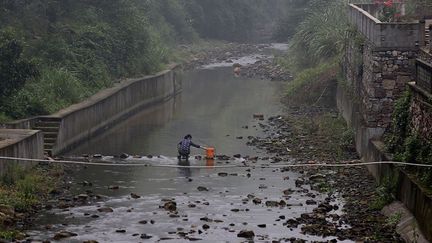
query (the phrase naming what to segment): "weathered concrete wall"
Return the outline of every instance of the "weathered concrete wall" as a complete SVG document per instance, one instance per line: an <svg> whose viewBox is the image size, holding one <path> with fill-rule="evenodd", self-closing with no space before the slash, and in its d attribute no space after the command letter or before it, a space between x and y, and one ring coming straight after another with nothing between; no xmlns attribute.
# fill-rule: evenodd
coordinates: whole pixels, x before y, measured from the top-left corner
<svg viewBox="0 0 432 243"><path fill-rule="evenodd" d="M172 69L165 71L153 76L149 76L138 79L130 80L124 82L112 88L104 90L83 102L72 106L53 115L52 117L57 117L62 119L56 144L53 149L53 154L58 154L72 147L82 141L106 129L118 121L145 107L172 98L175 94L181 90L181 81L178 76L177 67Z"/></svg>
<svg viewBox="0 0 432 243"><path fill-rule="evenodd" d="M44 155L43 146L43 136L41 132L32 130L12 129L0 129L0 156L5 157L31 158L36 159L43 159ZM7 171L8 166L13 165L19 164L26 168L32 167L33 163L17 161L5 160L0 160L0 176Z"/></svg>
<svg viewBox="0 0 432 243"><path fill-rule="evenodd" d="M36 119L34 118L28 118L30 119L25 119L13 121L5 124L3 124L3 128L10 129L27 129L31 130L34 125L36 121Z"/></svg>
<svg viewBox="0 0 432 243"><path fill-rule="evenodd" d="M383 23L374 16L372 15L376 14L376 9L374 8L374 4L350 4L348 10L348 16L351 23L358 28L358 29L372 44L378 48L400 48L407 49L418 48L419 46L423 46L425 39L425 22L413 22L409 23L405 22Z"/></svg>

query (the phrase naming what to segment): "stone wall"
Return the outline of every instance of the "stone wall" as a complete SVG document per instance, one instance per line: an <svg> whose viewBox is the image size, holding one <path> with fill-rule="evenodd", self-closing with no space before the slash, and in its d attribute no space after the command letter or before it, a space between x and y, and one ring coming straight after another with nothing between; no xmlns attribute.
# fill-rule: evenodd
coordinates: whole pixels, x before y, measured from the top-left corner
<svg viewBox="0 0 432 243"><path fill-rule="evenodd" d="M410 122L414 132L419 134L421 139L428 141L432 141L432 95L429 93L423 90L418 86L414 83L410 83L409 85L411 92L412 96L410 108L411 121Z"/></svg>
<svg viewBox="0 0 432 243"><path fill-rule="evenodd" d="M43 148L43 136L41 132L32 130L12 129L0 129L0 156L5 157L29 158L36 159L43 159L44 155ZM29 162L16 161L10 160L0 160L0 175L3 175L7 169L9 165L20 165L26 168L32 167L33 163Z"/></svg>
<svg viewBox="0 0 432 243"><path fill-rule="evenodd" d="M344 67L345 78L351 90L356 96L355 98L360 101L360 111L366 126L373 128L387 128L390 124L395 102L403 93L406 89L406 84L415 79L415 60L417 57L417 52L413 50L386 50L378 49L370 42L366 41L363 45L355 44L354 39L347 49Z"/></svg>
<svg viewBox="0 0 432 243"><path fill-rule="evenodd" d="M391 118L394 108L394 103L403 93L406 89L406 84L415 79L415 60L418 54L414 51L410 51L388 50L387 51L375 50L373 46L368 44L364 51L364 72L361 86L362 108L364 119L369 127L378 127L387 128L391 122Z"/></svg>
<svg viewBox="0 0 432 243"><path fill-rule="evenodd" d="M419 59L420 59L426 62L427 63L432 63L432 54L431 54L429 49L428 47L424 47L424 49L423 47L419 53Z"/></svg>

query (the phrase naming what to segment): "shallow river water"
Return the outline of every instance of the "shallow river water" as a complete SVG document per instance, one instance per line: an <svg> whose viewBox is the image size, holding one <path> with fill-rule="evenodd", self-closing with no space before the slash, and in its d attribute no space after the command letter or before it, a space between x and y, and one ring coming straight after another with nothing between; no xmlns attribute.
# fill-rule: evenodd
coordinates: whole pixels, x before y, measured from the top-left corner
<svg viewBox="0 0 432 243"><path fill-rule="evenodd" d="M301 175L295 172L282 172L278 169L250 168L212 168L213 164L220 165L227 163L222 161L211 161L192 159L190 165L208 165L207 169L195 169L185 166L181 168L127 167L105 167L89 166L74 174L71 183L72 192L77 195L89 190L96 194L106 195L106 199L73 208L48 210L40 214L36 220L36 227L28 232L34 239L52 239L56 232L64 230L76 233L76 237L65 239L64 242L82 242L86 240L96 240L100 242L138 242L166 240L170 239L174 242L188 242L192 239L201 239L207 242L237 242L246 240L236 236L242 230L254 230L256 241L268 241L294 237L309 240L330 240L314 236L302 235L299 228L291 229L282 225L287 219L299 217L302 213L311 212L315 206L308 206L305 202L309 198L306 193L296 189L295 180ZM140 113L119 124L103 134L83 144L67 155L72 156L80 156L84 154L104 154L104 160L114 160L120 163L147 162L145 163L176 165L176 144L185 134L192 133L195 143L216 147L216 153L232 156L236 154L265 157L262 152L246 145L248 136L264 136L259 126L260 121L253 118L254 113L264 114L266 118L284 112L279 100L284 84L263 80L234 77L230 67L200 69L184 74L182 94L166 103ZM153 155L153 158L120 160L109 156L122 153L137 155ZM173 214L158 206L164 205L163 199L173 199L177 204L178 214ZM290 206L282 208L268 208L264 203L268 200L285 200ZM247 199L248 193L262 199L264 204L257 205ZM315 200L320 201L327 196L311 190L309 186L303 187L316 195ZM101 207L109 207L113 209L113 213L101 213L96 210ZM294 193L289 196L284 196L283 191L289 188L294 189ZM87 188L79 184L84 181L92 182L93 186ZM142 198L132 199L130 193L138 194ZM208 191L197 191L198 186L206 187ZM204 153L196 148L192 153L198 155ZM119 190L107 189L113 185L119 185ZM141 234L146 234L151 239L141 239ZM258 161L256 165L270 163L267 161ZM243 163L238 159L229 164ZM220 176L220 172L227 172L227 176Z"/></svg>

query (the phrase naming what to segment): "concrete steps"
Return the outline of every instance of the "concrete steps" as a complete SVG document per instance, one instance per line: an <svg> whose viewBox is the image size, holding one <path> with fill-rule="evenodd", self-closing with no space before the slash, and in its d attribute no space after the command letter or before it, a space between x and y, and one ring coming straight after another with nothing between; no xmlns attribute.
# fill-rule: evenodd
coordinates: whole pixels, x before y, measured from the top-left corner
<svg viewBox="0 0 432 243"><path fill-rule="evenodd" d="M44 150L48 155L52 155L52 150L56 143L59 130L61 124L61 120L60 118L48 117L40 117L36 122L33 128L35 130L39 130L43 132L44 138Z"/></svg>

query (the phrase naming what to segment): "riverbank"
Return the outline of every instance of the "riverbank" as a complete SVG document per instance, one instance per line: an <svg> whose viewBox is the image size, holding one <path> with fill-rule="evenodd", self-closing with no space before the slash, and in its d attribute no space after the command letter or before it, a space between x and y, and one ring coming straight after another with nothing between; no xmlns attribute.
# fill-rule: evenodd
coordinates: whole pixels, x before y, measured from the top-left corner
<svg viewBox="0 0 432 243"><path fill-rule="evenodd" d="M67 187L64 178L64 172L62 167L45 164L45 165L40 164L30 169L24 169L18 165L8 168L6 172L0 179L0 240L24 240L27 236L22 232L32 221L32 217L46 207L45 203L61 194Z"/></svg>
<svg viewBox="0 0 432 243"><path fill-rule="evenodd" d="M376 242L404 242L395 231L398 221L389 219L379 212L388 201L382 197L390 196L378 191L375 180L365 167L350 167L339 169L317 169L305 168L296 170L303 174L302 178L297 181L296 186L301 189L303 185L309 185L314 189L328 194L323 203L317 203L312 196L309 203L318 205L313 212L288 221L287 224L292 227L301 226L302 233L320 236L337 236L339 240L346 240ZM251 144L272 153L282 161L293 158L295 163L337 163L337 162L358 160L353 141L352 131L349 130L335 108L326 106L321 103L314 107L292 107L287 104L287 113L282 116L268 118L268 134L275 134L262 139L252 139ZM345 201L343 209L343 215L339 216L334 214L330 204L336 197L342 197ZM349 225L348 229L340 227L344 224ZM284 171L291 171L287 167ZM334 221L328 219L332 217Z"/></svg>

